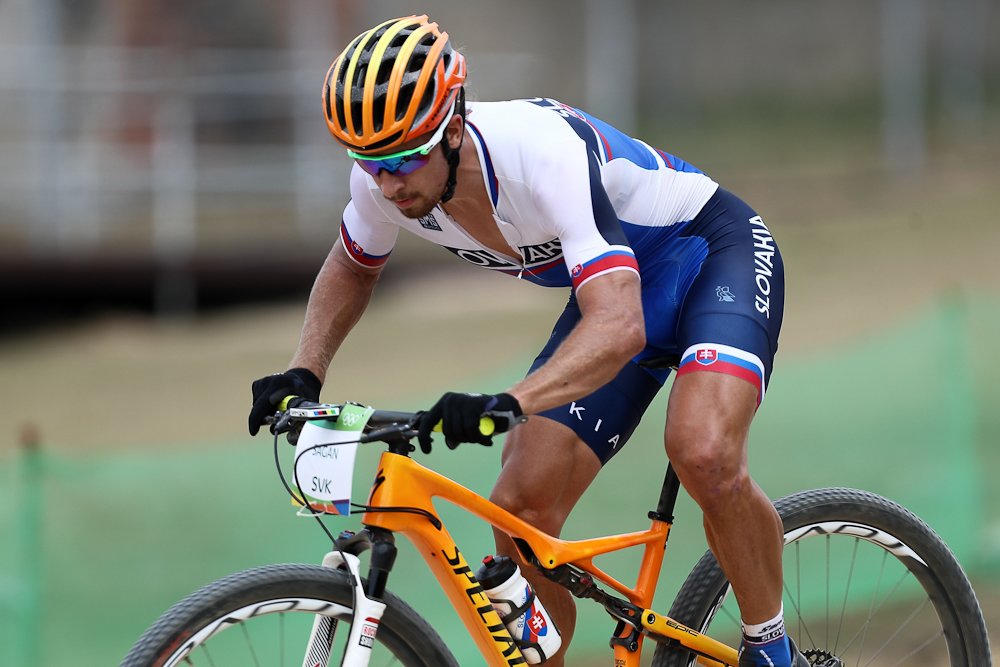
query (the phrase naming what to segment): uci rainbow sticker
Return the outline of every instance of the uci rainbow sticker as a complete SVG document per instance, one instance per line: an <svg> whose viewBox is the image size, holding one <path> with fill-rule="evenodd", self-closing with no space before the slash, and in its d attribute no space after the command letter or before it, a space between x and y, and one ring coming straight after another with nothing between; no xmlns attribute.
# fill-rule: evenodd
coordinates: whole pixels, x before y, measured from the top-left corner
<svg viewBox="0 0 1000 667"><path fill-rule="evenodd" d="M350 504L354 467L358 441L374 409L351 405L345 405L336 421L320 420L305 422L298 439L295 454L295 484L301 495L311 508L322 513L347 516L350 512Z"/></svg>

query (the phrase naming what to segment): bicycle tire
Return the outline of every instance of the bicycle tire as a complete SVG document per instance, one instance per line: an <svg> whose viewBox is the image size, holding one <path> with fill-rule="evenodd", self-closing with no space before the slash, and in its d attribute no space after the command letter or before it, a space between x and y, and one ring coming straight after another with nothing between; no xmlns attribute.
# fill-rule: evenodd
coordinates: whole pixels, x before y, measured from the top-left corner
<svg viewBox="0 0 1000 667"><path fill-rule="evenodd" d="M987 631L977 598L960 564L940 537L925 523L902 506L872 493L842 487L799 492L775 501L785 529L783 597L786 631L804 654L817 665L835 655L849 665L946 664L956 667L988 666L992 664ZM680 623L736 646L739 640L739 614L734 599L726 600L730 587L711 551L704 555L683 584L668 615ZM849 596L860 597L852 589L852 578L861 579L871 554L879 567L874 590L865 592L867 609L847 614ZM695 663L695 655L672 644L658 644L652 663L654 667L689 667ZM802 562L803 555L818 562L824 577L801 575L811 564ZM830 594L832 578L839 578L843 588L842 604ZM899 577L888 593L880 592L884 572L890 582L898 571ZM803 601L803 593L826 604L825 611ZM835 559L830 555L835 549L838 555L850 553L852 560L845 573L846 558ZM804 587L819 584L826 589L816 594ZM857 629L845 628L845 617L859 625ZM831 634L831 620L837 631Z"/></svg>
<svg viewBox="0 0 1000 667"><path fill-rule="evenodd" d="M122 661L121 667L172 667L176 664L225 666L231 664L302 665L315 612L301 613L301 609L319 609L349 625L354 594L345 571L305 564L284 564L256 568L237 573L207 585L183 599L160 617L140 638ZM383 598L386 608L377 631L371 666L386 664L382 654L391 655L391 662L409 667L459 667L453 655L433 628L407 604L387 590ZM198 641L198 633L217 623L226 628ZM349 633L347 626L336 631L341 643ZM343 651L335 644L334 651ZM291 609L293 603L300 609Z"/></svg>

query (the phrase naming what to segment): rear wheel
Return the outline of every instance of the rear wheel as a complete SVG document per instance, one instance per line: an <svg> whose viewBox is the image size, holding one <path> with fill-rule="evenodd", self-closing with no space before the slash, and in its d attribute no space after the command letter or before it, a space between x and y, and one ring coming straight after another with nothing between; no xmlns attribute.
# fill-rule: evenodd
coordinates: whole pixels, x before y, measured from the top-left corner
<svg viewBox="0 0 1000 667"><path fill-rule="evenodd" d="M774 503L783 521L785 533L783 602L786 631L813 665L840 665L878 666L905 665L968 667L992 665L988 637L978 602L963 569L943 541L923 521L899 505L869 492L837 488L799 492ZM741 638L739 610L728 583L712 553L708 551L687 578L669 612L670 618L735 647ZM693 653L665 645L657 645L653 667L687 667L696 663Z"/></svg>
<svg viewBox="0 0 1000 667"><path fill-rule="evenodd" d="M238 573L208 585L193 593L170 609L144 633L121 663L121 667L171 667L175 665L216 667L251 665L257 667L297 667L303 664L314 620L319 617L327 630L335 630L331 664L339 664L352 619L353 592L344 571L312 565L287 564L258 568ZM399 664L409 667L457 667L456 661L437 633L411 607L387 590L384 597L386 608L376 634L370 665L376 667ZM327 665L323 657L311 656L309 664Z"/></svg>

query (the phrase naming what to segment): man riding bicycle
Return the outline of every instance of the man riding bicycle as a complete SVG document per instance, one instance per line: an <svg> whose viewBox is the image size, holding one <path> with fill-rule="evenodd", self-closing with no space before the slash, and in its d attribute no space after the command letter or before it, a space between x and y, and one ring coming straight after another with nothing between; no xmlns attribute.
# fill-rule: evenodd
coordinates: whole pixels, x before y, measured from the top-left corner
<svg viewBox="0 0 1000 667"><path fill-rule="evenodd" d="M681 482L703 510L706 536L739 602L744 632L739 665L791 665L803 660L784 634L781 594L782 524L769 499L747 474L748 429L767 387L783 316L783 263L768 228L757 213L694 167L582 112L549 99L467 104L464 97L465 61L437 26L424 16L390 20L356 37L331 66L323 92L328 129L355 160L341 232L312 288L300 343L288 370L253 382L252 435L283 398L293 394L317 401L332 357L365 309L400 227L443 246L470 262L546 286L573 288L550 339L523 380L499 395L447 393L420 419L420 448L429 453L432 427L441 420L446 443L491 442L477 430L481 415L493 416L498 432L507 431L499 476L490 500L549 534L558 536L571 510L605 463L624 445L673 366L677 371L668 402L664 446ZM550 661L561 666L575 626L575 605L568 590L522 567L564 637L563 647ZM498 552L520 559L508 535L496 534Z"/></svg>

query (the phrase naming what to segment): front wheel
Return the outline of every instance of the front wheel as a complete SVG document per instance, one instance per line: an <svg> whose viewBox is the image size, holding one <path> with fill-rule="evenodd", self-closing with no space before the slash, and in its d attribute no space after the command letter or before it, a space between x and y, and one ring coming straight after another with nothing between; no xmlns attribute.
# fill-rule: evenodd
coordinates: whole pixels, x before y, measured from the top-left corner
<svg viewBox="0 0 1000 667"><path fill-rule="evenodd" d="M219 667L242 665L293 667L304 664L311 631L317 617L325 631L334 634L333 657L342 654L352 618L353 593L345 571L311 565L285 564L247 570L212 583L193 593L170 609L145 632L121 663L121 667L173 667L177 665ZM457 662L436 632L411 607L387 590L384 597L386 608L377 631L370 666L375 667L398 663L407 667L458 667ZM324 657L310 656L309 664L327 664ZM339 658L333 658L328 664L339 664Z"/></svg>
<svg viewBox="0 0 1000 667"><path fill-rule="evenodd" d="M992 665L988 636L980 607L966 575L950 550L931 528L904 507L869 492L836 488L799 492L774 502L784 524L784 612L786 631L813 665L920 666L980 667ZM728 582L711 552L707 552L687 578L669 612L670 618L736 647L741 637L740 614ZM653 667L689 667L696 663L694 654L664 644L656 646Z"/></svg>

